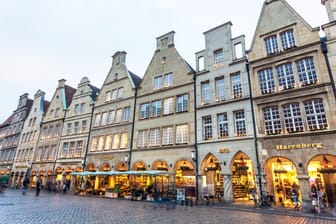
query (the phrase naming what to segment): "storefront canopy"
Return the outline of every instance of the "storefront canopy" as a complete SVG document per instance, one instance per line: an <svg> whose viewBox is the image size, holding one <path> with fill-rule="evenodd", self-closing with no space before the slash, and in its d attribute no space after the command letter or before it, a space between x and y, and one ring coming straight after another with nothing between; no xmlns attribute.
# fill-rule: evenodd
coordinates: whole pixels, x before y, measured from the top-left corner
<svg viewBox="0 0 336 224"><path fill-rule="evenodd" d="M93 172L91 171L75 172L70 173L70 175L75 176L111 176L130 175L140 175L138 176L145 175L149 175L153 176L162 175L170 175L175 173L165 171L155 170L150 170L148 171L99 171Z"/></svg>

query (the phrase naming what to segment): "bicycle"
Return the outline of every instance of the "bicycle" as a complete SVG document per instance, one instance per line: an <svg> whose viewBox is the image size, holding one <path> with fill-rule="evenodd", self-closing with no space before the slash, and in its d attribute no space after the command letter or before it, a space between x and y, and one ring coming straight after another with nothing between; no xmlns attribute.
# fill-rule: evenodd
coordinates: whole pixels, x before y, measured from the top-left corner
<svg viewBox="0 0 336 224"><path fill-rule="evenodd" d="M291 192L291 202L295 209L299 210L300 212L302 208L302 202L299 200L298 195L295 191L291 191L290 194Z"/></svg>
<svg viewBox="0 0 336 224"><path fill-rule="evenodd" d="M256 192L253 188L250 192L250 193L252 196L256 208L269 207L271 207L274 202L274 196L267 193L261 194L261 196L258 200L256 193Z"/></svg>

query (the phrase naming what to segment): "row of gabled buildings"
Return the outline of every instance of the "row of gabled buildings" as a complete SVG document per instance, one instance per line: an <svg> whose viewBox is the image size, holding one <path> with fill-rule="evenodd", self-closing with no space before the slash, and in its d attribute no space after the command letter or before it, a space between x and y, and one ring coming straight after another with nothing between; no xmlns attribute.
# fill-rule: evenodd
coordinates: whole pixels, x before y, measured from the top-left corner
<svg viewBox="0 0 336 224"><path fill-rule="evenodd" d="M196 53L196 69L192 68L181 56L175 48L173 31L156 38L156 49L142 79L128 70L126 64L126 52L120 50L114 54L111 68L101 88L93 87L87 77L82 78L77 89L67 86L64 80L59 80L58 86L50 102L44 100L44 91L38 90L32 101L26 93L20 97L18 108L13 113L0 127L0 171L9 173L11 186L20 186L24 175L29 174L33 187L37 176L42 177L44 186L59 185L66 180L70 180L72 189L84 187L82 177L70 175L75 172L89 171L92 176L85 177L86 186L103 191L113 186L129 184L130 180L125 176L92 175L92 172L139 170L161 170L174 173L176 187L185 189L186 196L198 198L205 194L222 197L227 201L250 199L249 189L257 188L260 194L270 192L278 203L285 205L290 203L289 191L293 188L299 188L302 200L308 200L311 187L317 187L325 192L330 203L336 200L336 146L334 142L336 135L335 99L336 95L334 76L336 72L336 0L323 0L330 22L321 26L326 37L319 36L320 27L313 28L284 0L265 0L259 18L250 49L246 50L244 35L231 37L231 21L204 32L205 48ZM138 176L131 181L139 187L145 188L149 178Z"/></svg>

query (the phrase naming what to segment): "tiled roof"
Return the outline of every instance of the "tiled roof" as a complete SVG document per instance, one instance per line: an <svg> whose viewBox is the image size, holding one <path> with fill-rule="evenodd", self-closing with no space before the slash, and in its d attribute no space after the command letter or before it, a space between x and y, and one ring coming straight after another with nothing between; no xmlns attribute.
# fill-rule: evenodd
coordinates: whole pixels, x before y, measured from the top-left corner
<svg viewBox="0 0 336 224"><path fill-rule="evenodd" d="M99 95L100 89L90 84L89 83L90 89L91 87L92 92L91 96L93 100L96 100L97 96Z"/></svg>
<svg viewBox="0 0 336 224"><path fill-rule="evenodd" d="M135 75L133 72L129 71L127 72L129 72L136 87L137 88L138 88L142 80L139 76Z"/></svg>
<svg viewBox="0 0 336 224"><path fill-rule="evenodd" d="M12 115L14 114L10 115L11 116L7 118L4 122L0 124L0 128L2 128L6 126L10 125L11 121L12 121L14 116Z"/></svg>
<svg viewBox="0 0 336 224"><path fill-rule="evenodd" d="M64 85L65 92L66 98L66 107L68 107L71 103L73 96L76 90L76 89L70 86L66 85Z"/></svg>

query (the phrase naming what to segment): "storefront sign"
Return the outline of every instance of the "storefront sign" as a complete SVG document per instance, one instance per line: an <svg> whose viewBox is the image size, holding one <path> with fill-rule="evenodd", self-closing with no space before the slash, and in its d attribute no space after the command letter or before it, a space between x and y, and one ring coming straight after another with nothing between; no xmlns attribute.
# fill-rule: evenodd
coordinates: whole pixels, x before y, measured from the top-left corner
<svg viewBox="0 0 336 224"><path fill-rule="evenodd" d="M312 148L321 149L323 148L323 144L321 143L310 143L304 144L306 143L301 143L299 144L282 145L276 145L276 150L284 150L299 149L303 149Z"/></svg>
<svg viewBox="0 0 336 224"><path fill-rule="evenodd" d="M219 153L230 153L230 149L228 148L219 148Z"/></svg>

